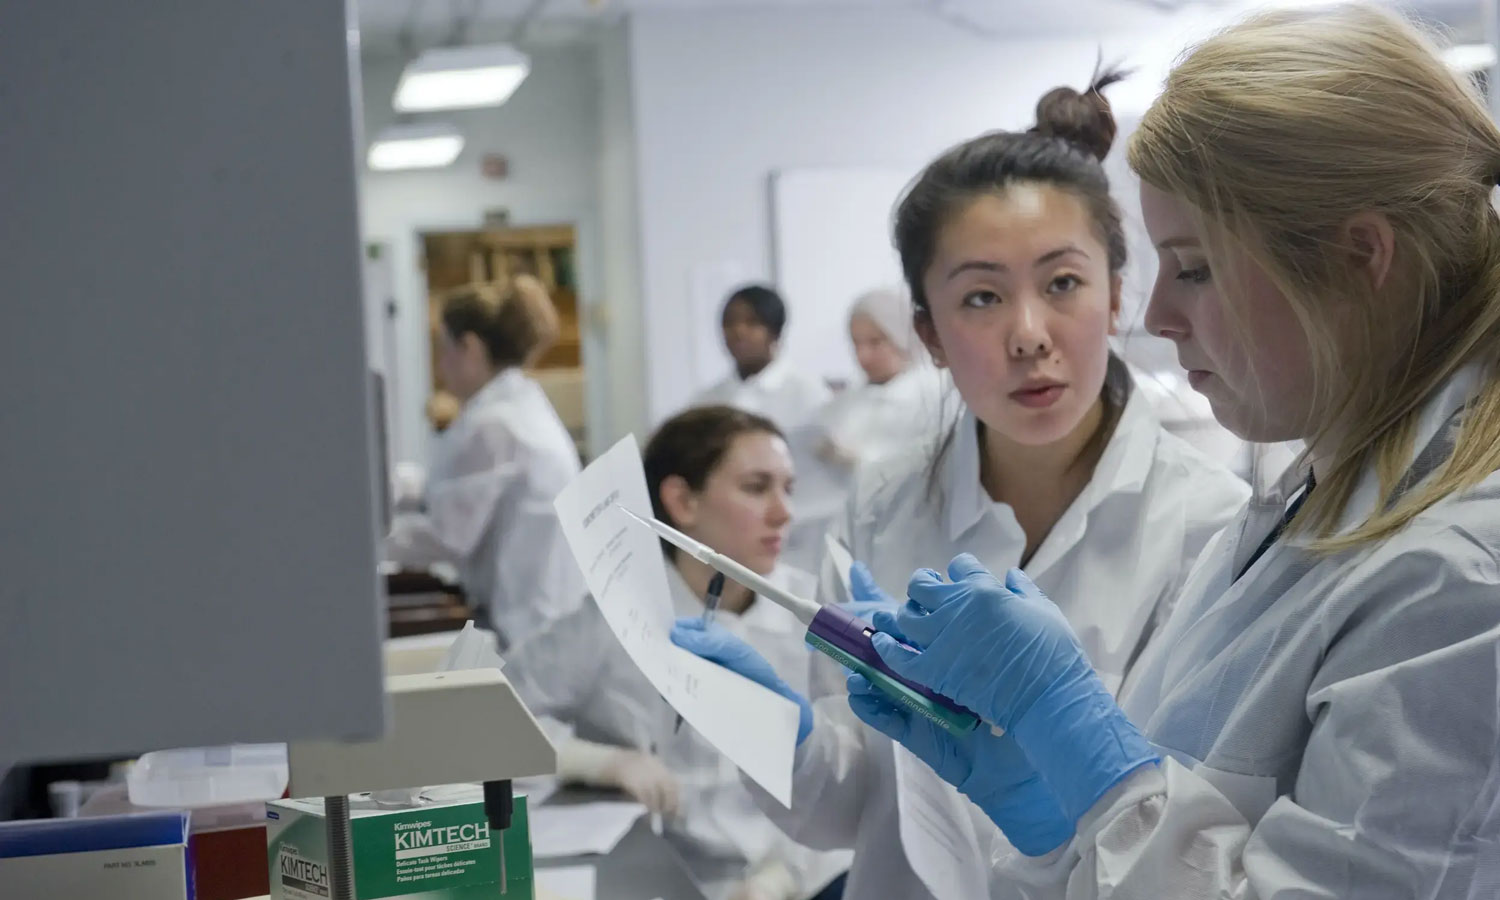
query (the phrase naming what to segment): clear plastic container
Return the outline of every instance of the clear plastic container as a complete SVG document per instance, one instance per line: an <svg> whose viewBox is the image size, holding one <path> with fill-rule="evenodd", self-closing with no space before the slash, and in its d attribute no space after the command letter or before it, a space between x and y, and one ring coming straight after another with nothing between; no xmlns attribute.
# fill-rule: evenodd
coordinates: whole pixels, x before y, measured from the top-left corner
<svg viewBox="0 0 1500 900"><path fill-rule="evenodd" d="M286 744L255 744L159 751L146 754L130 769L127 778L129 801L136 806L187 808L230 805L281 798L289 781Z"/></svg>

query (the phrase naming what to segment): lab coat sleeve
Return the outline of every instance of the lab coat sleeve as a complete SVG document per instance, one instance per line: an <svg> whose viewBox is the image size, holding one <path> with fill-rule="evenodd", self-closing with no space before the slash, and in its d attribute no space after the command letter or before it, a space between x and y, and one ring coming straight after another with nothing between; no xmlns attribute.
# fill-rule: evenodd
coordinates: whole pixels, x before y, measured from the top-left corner
<svg viewBox="0 0 1500 900"><path fill-rule="evenodd" d="M1170 617L1183 588L1208 545L1242 510L1250 497L1250 487L1231 472L1216 467L1207 471L1190 469L1182 474L1179 489L1186 491L1184 499L1186 505L1181 564L1174 579L1166 585L1154 612L1150 633L1156 634Z"/></svg>
<svg viewBox="0 0 1500 900"><path fill-rule="evenodd" d="M508 654L504 672L527 707L534 715L574 723L583 715L603 678L603 672L611 653L614 638L591 596L573 612L553 620Z"/></svg>
<svg viewBox="0 0 1500 900"><path fill-rule="evenodd" d="M428 484L425 512L404 514L396 519L383 547L386 557L395 562L412 565L425 565L440 561L456 563L470 556L487 530L503 495L523 474L520 445L504 422L497 419L464 424L464 431L455 438L461 442L453 448L452 463L444 477Z"/></svg>
<svg viewBox="0 0 1500 900"><path fill-rule="evenodd" d="M869 750L864 739L863 727L849 710L846 697L828 697L814 702L814 729L795 753L791 808L786 807L744 775L740 779L751 792L758 806L790 839L803 846L819 850L853 849L863 813L863 800L868 789Z"/></svg>
<svg viewBox="0 0 1500 900"><path fill-rule="evenodd" d="M1500 562L1491 550L1467 535L1450 533L1394 556L1377 550L1385 565L1359 565L1318 602L1318 617L1305 625L1324 629L1328 651L1306 690L1305 709L1310 725L1300 762L1291 790L1276 797L1253 828L1215 784L1236 776L1168 761L1162 767L1139 771L1084 815L1071 845L1037 861L1003 854L994 863L1034 898L1176 900L1195 898L1335 897L1380 900L1415 897L1469 899L1478 868L1500 848L1500 828L1492 814L1500 787L1496 748L1500 727L1497 675L1500 670Z"/></svg>

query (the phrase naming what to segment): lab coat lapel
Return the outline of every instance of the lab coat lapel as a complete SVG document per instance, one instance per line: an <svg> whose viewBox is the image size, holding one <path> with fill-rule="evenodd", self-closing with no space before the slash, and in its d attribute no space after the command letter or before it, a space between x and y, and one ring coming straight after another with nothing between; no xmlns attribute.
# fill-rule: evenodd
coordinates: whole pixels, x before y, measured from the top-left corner
<svg viewBox="0 0 1500 900"><path fill-rule="evenodd" d="M1107 500L1124 493L1139 493L1143 488L1151 467L1161 430L1145 399L1136 392L1131 392L1110 441L1095 468L1094 475L1056 523L1025 568L1033 578L1047 571L1066 555L1085 537L1091 514Z"/></svg>
<svg viewBox="0 0 1500 900"><path fill-rule="evenodd" d="M1306 464L1291 467L1268 491L1256 484L1256 495L1240 520L1234 542L1216 553L1211 565L1196 573L1184 595L1184 603L1152 652L1164 654L1156 697L1138 710L1132 701L1126 709L1148 714L1152 738L1181 758L1202 761L1217 733L1204 722L1196 704L1171 702L1181 692L1201 689L1202 674L1219 668L1218 677L1249 684L1253 673L1229 673L1224 663L1238 655L1254 662L1256 649L1243 641L1268 639L1253 629L1256 622L1280 603L1297 603L1319 587L1310 586L1328 560L1307 550L1308 539L1299 537L1277 541L1236 580L1236 576L1269 533L1277 526L1296 490L1307 480ZM1449 456L1460 424L1459 413L1478 381L1478 371L1472 367L1457 374L1428 403L1419 420L1414 447L1418 449L1402 483L1408 486L1420 482ZM1373 471L1366 472L1340 519L1339 532L1355 527L1373 513L1377 497Z"/></svg>

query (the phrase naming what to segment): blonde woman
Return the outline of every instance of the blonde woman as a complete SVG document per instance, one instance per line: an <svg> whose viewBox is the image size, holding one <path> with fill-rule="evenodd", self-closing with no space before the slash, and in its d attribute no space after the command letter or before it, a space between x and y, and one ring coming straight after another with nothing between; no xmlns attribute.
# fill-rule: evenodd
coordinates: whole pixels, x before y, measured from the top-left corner
<svg viewBox="0 0 1500 900"><path fill-rule="evenodd" d="M975 801L1018 847L1029 836L1036 859L997 847L996 884L1034 897L1191 898L1493 898L1500 852L1500 370L1500 222L1491 200L1500 166L1500 133L1475 95L1409 24L1370 6L1258 16L1202 44L1178 66L1129 147L1161 269L1146 318L1151 330L1174 341L1191 382L1230 430L1253 442L1305 439L1309 452L1278 484L1260 484L1247 509L1206 549L1175 608L1116 703L1055 606L1017 569L997 578L968 556L953 560L947 579L926 571L913 576L905 609L877 617L877 648L893 669L966 705L996 727L955 739L890 705L853 678L851 705L861 718L904 744Z"/></svg>
<svg viewBox="0 0 1500 900"><path fill-rule="evenodd" d="M473 285L456 289L444 299L440 316L437 363L443 386L463 404L457 418L439 440L424 499L425 511L397 516L385 544L387 559L417 566L443 561L457 566L465 590L506 647L518 645L548 622L579 607L587 590L567 548L551 505L555 496L580 470L574 443L539 385L521 370L548 349L557 336L557 314L542 284L531 276L521 276L505 284Z"/></svg>

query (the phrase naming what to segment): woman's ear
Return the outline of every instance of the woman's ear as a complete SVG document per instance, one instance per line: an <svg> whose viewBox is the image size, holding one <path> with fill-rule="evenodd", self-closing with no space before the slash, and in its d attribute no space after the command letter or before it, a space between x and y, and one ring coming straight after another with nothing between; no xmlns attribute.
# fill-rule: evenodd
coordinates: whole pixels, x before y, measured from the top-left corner
<svg viewBox="0 0 1500 900"><path fill-rule="evenodd" d="M932 321L930 313L924 310L918 310L914 315L913 323L918 336L928 351L935 366L939 368L947 368L946 358L939 338Z"/></svg>
<svg viewBox="0 0 1500 900"><path fill-rule="evenodd" d="M665 511L679 530L687 530L695 526L698 503L697 496L685 479L676 474L663 479L659 489L660 500Z"/></svg>
<svg viewBox="0 0 1500 900"><path fill-rule="evenodd" d="M1355 267L1364 272L1374 290L1380 290L1389 277L1394 263L1395 249L1394 229L1389 220L1382 212L1366 211L1353 216L1344 224L1344 236Z"/></svg>
<svg viewBox="0 0 1500 900"><path fill-rule="evenodd" d="M1110 324L1108 334L1112 336L1118 335L1119 331L1120 318L1122 310L1122 293L1123 285L1121 273L1115 272L1110 275Z"/></svg>

